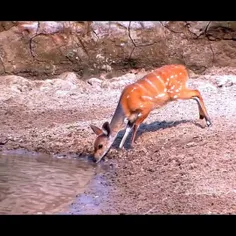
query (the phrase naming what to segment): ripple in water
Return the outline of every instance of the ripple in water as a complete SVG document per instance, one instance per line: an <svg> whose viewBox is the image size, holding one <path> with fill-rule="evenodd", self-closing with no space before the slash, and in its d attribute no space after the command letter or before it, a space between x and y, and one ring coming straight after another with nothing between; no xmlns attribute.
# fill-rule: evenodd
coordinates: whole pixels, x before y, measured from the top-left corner
<svg viewBox="0 0 236 236"><path fill-rule="evenodd" d="M52 158L45 155L36 156L18 155L0 155L0 214L51 214L63 212L68 208L70 203L75 199L76 195L84 192L86 186L93 177L95 173L95 169L91 164L74 159L62 159Z"/></svg>

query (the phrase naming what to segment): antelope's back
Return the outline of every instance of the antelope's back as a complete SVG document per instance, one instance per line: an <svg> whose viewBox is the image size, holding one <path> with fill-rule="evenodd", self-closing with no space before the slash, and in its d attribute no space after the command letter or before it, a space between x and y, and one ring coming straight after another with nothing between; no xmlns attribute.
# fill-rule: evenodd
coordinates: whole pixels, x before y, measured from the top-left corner
<svg viewBox="0 0 236 236"><path fill-rule="evenodd" d="M149 96L154 96L161 93L165 92L171 87L174 85L178 84L182 84L183 87L185 83L188 78L188 73L186 68L182 65L166 65L152 71L139 80L134 83L135 84L130 87L134 86L138 88L141 93L142 93L142 91Z"/></svg>
<svg viewBox="0 0 236 236"><path fill-rule="evenodd" d="M171 79L172 79L180 81L186 81L186 80L188 77L188 73L186 67L182 65L167 65L163 66L154 70L148 74L143 77L140 81L140 82L144 80L149 79L156 84L163 83L164 83L166 86Z"/></svg>
<svg viewBox="0 0 236 236"><path fill-rule="evenodd" d="M188 73L186 67L183 65L166 65L159 68L150 73L154 73L156 75L160 76L164 82L168 81L172 78L175 78L175 80L186 80L187 76L188 78Z"/></svg>
<svg viewBox="0 0 236 236"><path fill-rule="evenodd" d="M128 113L128 109L131 110L135 110L136 108L144 105L144 103L154 102L158 102L163 105L169 98L169 92L172 93L172 89L176 89L183 88L185 84L188 77L188 73L186 69L183 65L166 65L161 67L154 70L135 82L125 87L122 93L121 98L121 102L122 106L126 113Z"/></svg>

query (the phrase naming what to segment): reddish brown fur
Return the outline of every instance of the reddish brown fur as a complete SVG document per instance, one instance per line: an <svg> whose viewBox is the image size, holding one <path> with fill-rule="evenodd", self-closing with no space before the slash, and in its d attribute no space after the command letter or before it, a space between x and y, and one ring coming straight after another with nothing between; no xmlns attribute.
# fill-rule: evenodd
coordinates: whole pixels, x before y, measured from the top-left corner
<svg viewBox="0 0 236 236"><path fill-rule="evenodd" d="M177 82L181 82L184 86L188 78L187 72L184 66L180 65L175 66L173 65L167 65L153 71L134 83L127 86L124 90L121 97L121 103L127 117L133 112L137 109L139 109L140 105L144 105L144 110L149 110L153 103L147 99L142 99L141 96L149 96L153 98L157 104L157 105L161 105L166 102L170 99L173 99L174 94L170 94L167 92L163 92L166 87L167 91L173 84L178 86ZM159 99L155 99L155 96L159 94L165 93L164 98ZM170 80L166 86L165 85L167 82L167 78L170 78L171 75L176 75L175 80ZM157 90L154 89L146 80L146 78L150 80L153 83ZM162 83L157 78L157 76L160 76ZM143 88L138 86L138 84L143 86ZM137 88L132 92L131 92L133 88ZM130 96L128 100L127 98L128 94ZM179 73L184 73L180 76Z"/></svg>
<svg viewBox="0 0 236 236"><path fill-rule="evenodd" d="M190 89L185 86L188 78L188 73L186 69L183 65L165 65L153 71L134 83L125 87L120 97L120 99L110 124L108 122L104 123L103 128L105 132L104 134L99 128L91 127L98 136L95 141L94 154L95 158L99 161L107 152L114 140L118 132L123 128L124 120L128 120L126 131L122 139L119 147L122 147L131 129L134 128L132 138L131 145L133 145L138 127L148 116L153 109L160 107L171 101L179 99L193 99L197 100L199 108L199 115L200 119L205 118L208 126L211 126L211 122L203 101L202 97L199 91Z"/></svg>
<svg viewBox="0 0 236 236"><path fill-rule="evenodd" d="M194 97L198 97L201 105L199 106L200 118L203 119L204 117L208 120L210 120L208 115L202 98L198 90L191 90L186 87L186 83L188 79L188 73L186 69L183 65L166 65L159 68L146 75L141 79L132 84L129 85L123 90L120 101L122 105L125 115L127 118L132 120L132 114L137 112L141 113L140 118L136 120L132 139L133 144L136 133L136 131L140 124L146 119L149 114L154 108L162 106L166 104L167 102L179 99L189 99ZM148 79L153 85L153 86L147 81ZM157 97L161 94L164 96Z"/></svg>

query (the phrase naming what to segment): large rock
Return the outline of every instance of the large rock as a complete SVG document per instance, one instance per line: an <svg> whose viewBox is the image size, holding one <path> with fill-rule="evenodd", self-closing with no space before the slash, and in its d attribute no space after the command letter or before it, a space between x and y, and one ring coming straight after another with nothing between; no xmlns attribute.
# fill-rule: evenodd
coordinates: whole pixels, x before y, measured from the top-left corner
<svg viewBox="0 0 236 236"><path fill-rule="evenodd" d="M229 21L221 22L216 21L212 22L207 21L183 22L145 21L141 22L137 21L132 22L126 21L80 22L76 21L70 22L52 22L38 22L34 21L28 22L13 22L1 21L0 26L0 75L13 74L33 78L34 76L42 78L59 74L66 71L73 71L83 78L95 76L101 73L108 73L121 72L131 68L142 68L149 69L169 63L183 63L196 73L200 73L212 66L229 66L234 67L236 64L236 22Z"/></svg>

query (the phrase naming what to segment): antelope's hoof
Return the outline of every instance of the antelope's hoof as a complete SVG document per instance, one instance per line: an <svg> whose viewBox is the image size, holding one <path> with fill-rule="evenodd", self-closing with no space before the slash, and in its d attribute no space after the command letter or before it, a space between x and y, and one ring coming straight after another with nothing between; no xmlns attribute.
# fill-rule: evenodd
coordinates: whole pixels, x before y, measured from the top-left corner
<svg viewBox="0 0 236 236"><path fill-rule="evenodd" d="M132 144L130 144L129 149L134 149L134 145Z"/></svg>
<svg viewBox="0 0 236 236"><path fill-rule="evenodd" d="M212 122L210 120L206 120L206 123L208 127L212 126Z"/></svg>

